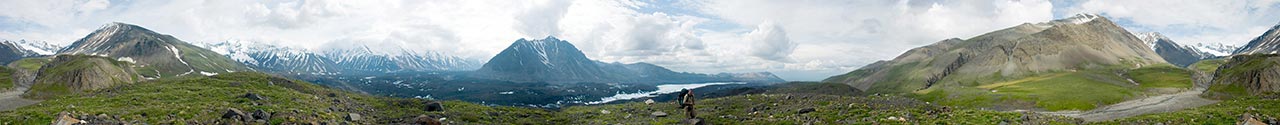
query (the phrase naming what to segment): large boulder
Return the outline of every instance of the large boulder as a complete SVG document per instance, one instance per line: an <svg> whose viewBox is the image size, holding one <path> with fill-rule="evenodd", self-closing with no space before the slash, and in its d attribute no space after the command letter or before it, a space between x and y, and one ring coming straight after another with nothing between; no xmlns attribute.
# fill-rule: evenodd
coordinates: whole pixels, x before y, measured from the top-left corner
<svg viewBox="0 0 1280 125"><path fill-rule="evenodd" d="M248 115L244 112L238 109L234 108L228 108L223 114L221 118L228 119L241 120L251 117Z"/></svg>
<svg viewBox="0 0 1280 125"><path fill-rule="evenodd" d="M58 118L52 122L52 125L67 125L80 124L84 123L84 121L74 118L67 112L60 112Z"/></svg>
<svg viewBox="0 0 1280 125"><path fill-rule="evenodd" d="M346 117L347 120L350 121L359 121L363 120L362 116L360 114L354 113L349 113Z"/></svg>
<svg viewBox="0 0 1280 125"><path fill-rule="evenodd" d="M444 111L444 109L442 105L439 101L431 101L433 102L428 102L424 108L425 111L433 112L436 111Z"/></svg>
<svg viewBox="0 0 1280 125"><path fill-rule="evenodd" d="M269 120L271 116L271 113L265 111L260 109L254 111L251 115L253 119L260 120Z"/></svg>

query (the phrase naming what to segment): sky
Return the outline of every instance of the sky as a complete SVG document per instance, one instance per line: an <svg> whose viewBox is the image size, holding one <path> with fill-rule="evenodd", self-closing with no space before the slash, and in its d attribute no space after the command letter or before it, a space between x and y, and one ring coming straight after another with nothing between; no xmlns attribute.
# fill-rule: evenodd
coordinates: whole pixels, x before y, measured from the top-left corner
<svg viewBox="0 0 1280 125"><path fill-rule="evenodd" d="M1280 5L1278 0L1074 0L1045 1L1039 0L744 0L476 0L81 0L0 0L0 39L45 41L64 46L111 22L134 24L190 42L211 43L233 40L256 42L317 50L354 45L375 45L379 47L400 47L486 61L519 38L540 39L551 36L573 43L590 58L606 62L648 62L677 71L701 73L737 72L772 72L788 81L815 81L851 71L878 60L888 60L910 49L950 38L966 39L984 33L1025 23L1043 22L1082 13L1098 14L1107 17L1132 32L1159 32L1182 44L1211 43L1242 45L1280 22Z"/></svg>

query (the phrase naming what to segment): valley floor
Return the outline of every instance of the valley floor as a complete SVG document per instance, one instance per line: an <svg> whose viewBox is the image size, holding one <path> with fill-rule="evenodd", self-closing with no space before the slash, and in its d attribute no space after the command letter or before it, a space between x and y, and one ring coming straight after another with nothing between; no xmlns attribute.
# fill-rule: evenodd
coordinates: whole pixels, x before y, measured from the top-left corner
<svg viewBox="0 0 1280 125"><path fill-rule="evenodd" d="M41 101L37 100L34 100L22 98L21 95L27 90L29 85L20 85L14 89L8 90L0 91L0 111L6 111L13 110L25 106L35 104Z"/></svg>
<svg viewBox="0 0 1280 125"><path fill-rule="evenodd" d="M1174 94L1154 96L1141 99L1131 100L1096 109L1087 111L1069 111L1047 112L1041 112L1045 114L1057 115L1080 118L1088 122L1092 122L1105 121L1130 117L1147 114L1170 112L1182 110L1217 103L1218 101L1199 97L1203 90L1203 88Z"/></svg>

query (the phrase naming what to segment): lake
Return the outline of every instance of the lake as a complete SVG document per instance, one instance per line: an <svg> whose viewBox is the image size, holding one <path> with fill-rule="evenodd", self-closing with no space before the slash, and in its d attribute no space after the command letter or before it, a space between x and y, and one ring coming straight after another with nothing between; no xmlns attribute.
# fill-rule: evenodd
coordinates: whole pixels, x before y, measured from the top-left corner
<svg viewBox="0 0 1280 125"><path fill-rule="evenodd" d="M609 97L605 97L598 101L588 102L585 104L602 104L622 100L626 100L639 98L650 97L654 97L660 94L665 94L678 92L683 89L693 89L707 86L716 85L741 84L745 84L745 82L713 82L711 83L682 84L671 84L659 85L657 86L658 90L654 91L634 93L619 93L613 96Z"/></svg>

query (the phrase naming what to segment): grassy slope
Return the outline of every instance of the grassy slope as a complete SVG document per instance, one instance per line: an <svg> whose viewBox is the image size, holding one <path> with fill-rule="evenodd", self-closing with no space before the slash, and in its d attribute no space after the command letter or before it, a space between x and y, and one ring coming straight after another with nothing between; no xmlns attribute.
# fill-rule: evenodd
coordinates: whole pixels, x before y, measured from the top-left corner
<svg viewBox="0 0 1280 125"><path fill-rule="evenodd" d="M1157 65L1155 66L1150 66L1129 71L1125 74L1131 78L1136 82L1140 83L1140 87L1143 89L1162 88L1191 88L1193 82L1191 78L1192 74L1190 70L1180 68L1170 65Z"/></svg>
<svg viewBox="0 0 1280 125"><path fill-rule="evenodd" d="M1224 59L1219 58L1221 59L1211 59L1205 60L1192 64L1194 66L1198 68L1192 70L1194 70L1199 71L1207 73L1214 73L1221 65L1226 63L1227 61Z"/></svg>
<svg viewBox="0 0 1280 125"><path fill-rule="evenodd" d="M540 123L520 119L518 114L547 114L543 110L506 107L490 107L469 103L453 101L444 102L446 112L425 112L421 104L427 100L377 97L340 91L298 81L285 82L261 73L238 72L228 73L210 77L196 76L170 78L134 84L125 85L93 92L55 98L37 104L12 111L0 112L0 121L7 121L19 124L47 124L58 112L73 111L79 114L106 114L147 123L165 123L176 122L170 120L206 122L217 119L228 108L236 108L249 112L260 109L265 111L278 113L271 119L272 123L318 121L341 119L348 112L360 113L370 120L364 123L394 122L399 119L415 117L419 115L440 116L448 117L455 122L466 123L489 123L501 121L512 123ZM250 92L269 98L266 100L253 101L239 97ZM339 108L339 111L326 111L331 107ZM335 93L338 97L328 97L327 93ZM338 100L345 103L334 103L333 100ZM169 114L176 117L168 119ZM524 115L532 117L536 115Z"/></svg>
<svg viewBox="0 0 1280 125"><path fill-rule="evenodd" d="M42 57L38 58L25 58L11 63L12 65L16 65L19 68L29 71L37 71L45 64L51 61L51 59L46 57Z"/></svg>

